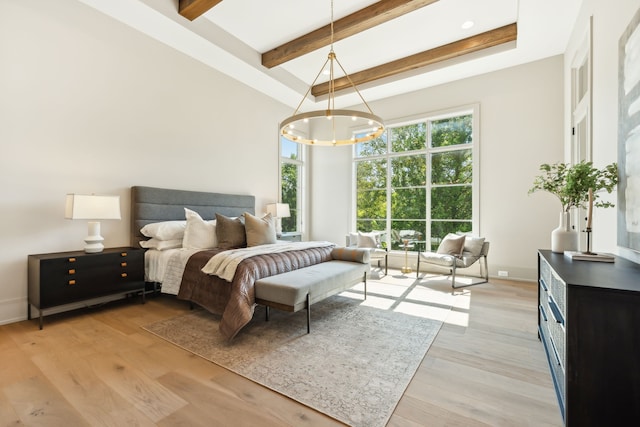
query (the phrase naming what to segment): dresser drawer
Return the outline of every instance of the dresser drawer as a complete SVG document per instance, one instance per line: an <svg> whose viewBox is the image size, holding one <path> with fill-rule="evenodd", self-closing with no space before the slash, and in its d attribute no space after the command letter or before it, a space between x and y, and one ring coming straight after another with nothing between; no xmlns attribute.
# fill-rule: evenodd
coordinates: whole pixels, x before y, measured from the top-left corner
<svg viewBox="0 0 640 427"><path fill-rule="evenodd" d="M549 328L549 323L553 321L552 317L545 322L543 322L541 318L540 331L540 338L544 345L548 360L552 378L555 388L556 388L559 401L561 407L564 408L564 404L566 385L566 374L563 362L556 347L556 343L551 336Z"/></svg>
<svg viewBox="0 0 640 427"><path fill-rule="evenodd" d="M126 271L119 272L111 268L97 268L91 272L79 271L74 275L67 275L61 280L48 278L40 290L40 308L48 308L80 300L112 294L140 289L142 280L135 275L130 276Z"/></svg>
<svg viewBox="0 0 640 427"><path fill-rule="evenodd" d="M544 282L545 289L548 289L551 283L551 278L552 272L551 268L547 262L543 257L539 256L539 281Z"/></svg>
<svg viewBox="0 0 640 427"><path fill-rule="evenodd" d="M564 281L557 276L555 272L552 271L550 278L550 283L549 283L551 295L557 306L563 319L566 318L566 285Z"/></svg>

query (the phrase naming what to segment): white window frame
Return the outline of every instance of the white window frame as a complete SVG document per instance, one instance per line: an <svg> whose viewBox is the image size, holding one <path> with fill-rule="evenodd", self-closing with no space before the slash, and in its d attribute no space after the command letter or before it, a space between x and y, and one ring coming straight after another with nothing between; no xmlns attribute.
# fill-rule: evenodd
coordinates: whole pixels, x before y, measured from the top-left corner
<svg viewBox="0 0 640 427"><path fill-rule="evenodd" d="M278 146L278 202L282 202L282 168L284 164L293 164L299 167L299 173L297 185L297 206L293 207L297 210L297 218L296 231L294 232L304 233L304 226L306 222L304 219L306 214L306 196L307 180L306 161L307 149L306 145L301 144L297 144L297 149L298 159L293 159L282 156L283 142L284 137L280 136Z"/></svg>
<svg viewBox="0 0 640 427"><path fill-rule="evenodd" d="M479 192L480 186L480 107L478 103L467 105L425 113L393 120L386 122L386 132L391 128L405 126L423 122L427 123L434 121L468 114L472 114L472 142L462 147L443 147L431 148L431 131L427 130L426 148L410 152L417 155L424 154L430 163L430 154L463 149L472 149L472 234L481 236L480 223L480 196ZM389 198L392 190L391 185L391 160L395 157L407 156L407 152L401 153L391 152L391 138L387 136L387 147L386 154L366 157L366 160L386 159L387 165L386 191L387 195L386 230L389 235L391 228L391 204ZM356 185L357 179L356 165L360 158L356 156L356 145L352 151L352 192L350 214L350 228L355 231L357 224L357 190ZM427 209L425 219L427 223L425 240L430 241L431 209ZM431 177L427 175L426 196L425 204L430 207L431 187ZM431 174L431 164L427 168L427 173ZM354 134L362 131L363 129L354 130ZM388 235L387 240L392 236Z"/></svg>

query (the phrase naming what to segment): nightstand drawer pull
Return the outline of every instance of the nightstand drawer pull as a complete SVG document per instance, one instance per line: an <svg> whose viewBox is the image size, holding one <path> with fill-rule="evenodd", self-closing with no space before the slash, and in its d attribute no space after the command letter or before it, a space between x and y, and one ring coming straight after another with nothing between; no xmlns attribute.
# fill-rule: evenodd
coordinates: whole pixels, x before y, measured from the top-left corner
<svg viewBox="0 0 640 427"><path fill-rule="evenodd" d="M121 273L121 277L124 278L128 277L127 276L127 273Z"/></svg>
<svg viewBox="0 0 640 427"><path fill-rule="evenodd" d="M121 265L121 267L126 267L127 266L127 262L122 262Z"/></svg>
<svg viewBox="0 0 640 427"><path fill-rule="evenodd" d="M76 283L76 281L74 280L69 280L68 283L70 285L75 285Z"/></svg>
<svg viewBox="0 0 640 427"><path fill-rule="evenodd" d="M76 258L70 258L69 257L68 262L76 262Z"/></svg>
<svg viewBox="0 0 640 427"><path fill-rule="evenodd" d="M126 257L127 256L127 252L122 252L121 255L122 257Z"/></svg>
<svg viewBox="0 0 640 427"><path fill-rule="evenodd" d="M72 275L76 273L76 270L74 269L69 269L68 272L68 274Z"/></svg>

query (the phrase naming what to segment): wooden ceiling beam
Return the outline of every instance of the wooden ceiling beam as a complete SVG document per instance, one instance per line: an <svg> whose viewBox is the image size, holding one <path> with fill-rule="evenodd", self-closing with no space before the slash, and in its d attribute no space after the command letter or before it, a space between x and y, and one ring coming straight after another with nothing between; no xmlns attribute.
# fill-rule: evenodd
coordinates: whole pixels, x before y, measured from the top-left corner
<svg viewBox="0 0 640 427"><path fill-rule="evenodd" d="M223 0L179 0L179 14L184 17L192 21L208 11Z"/></svg>
<svg viewBox="0 0 640 427"><path fill-rule="evenodd" d="M419 53L381 65L348 75L355 86L420 68L467 54L513 41L517 39L517 24L513 23L505 26ZM320 96L328 94L330 89L330 82L325 82L313 86L311 93L315 96ZM346 76L334 80L335 92L353 87Z"/></svg>
<svg viewBox="0 0 640 427"><path fill-rule="evenodd" d="M434 3L439 0L382 0L334 22L334 42L338 41L386 22L410 12L414 11L430 4ZM323 47L328 46L331 42L331 24L329 24L262 54L262 65L266 67L271 68Z"/></svg>

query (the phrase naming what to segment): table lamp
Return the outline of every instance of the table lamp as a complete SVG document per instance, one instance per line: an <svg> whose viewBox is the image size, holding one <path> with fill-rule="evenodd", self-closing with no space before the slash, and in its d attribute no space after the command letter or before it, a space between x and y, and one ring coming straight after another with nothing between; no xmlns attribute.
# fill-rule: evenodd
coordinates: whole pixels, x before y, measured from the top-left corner
<svg viewBox="0 0 640 427"><path fill-rule="evenodd" d="M88 223L88 235L85 239L86 244L84 250L88 253L94 253L103 252L104 246L102 243L104 239L100 234L100 222L95 220L108 219L121 219L120 208L120 200L119 196L92 195L67 194L66 199L65 218L70 219L85 219L90 220Z"/></svg>
<svg viewBox="0 0 640 427"><path fill-rule="evenodd" d="M272 217L276 218L276 236L279 237L282 235L282 227L281 218L286 218L290 217L290 211L288 203L273 203L271 204L267 204L266 209L267 207L267 213L271 214Z"/></svg>

